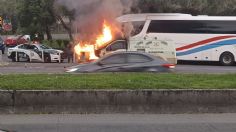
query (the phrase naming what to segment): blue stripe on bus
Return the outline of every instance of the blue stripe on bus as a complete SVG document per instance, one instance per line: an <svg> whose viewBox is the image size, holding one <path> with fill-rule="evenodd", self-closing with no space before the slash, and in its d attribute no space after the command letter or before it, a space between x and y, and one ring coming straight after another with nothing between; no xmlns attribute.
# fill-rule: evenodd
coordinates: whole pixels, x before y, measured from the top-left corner
<svg viewBox="0 0 236 132"><path fill-rule="evenodd" d="M222 41L208 45L207 45L200 47L190 50L183 52L179 52L178 51L177 56L182 56L191 54L196 53L207 50L215 48L224 46L229 45L236 45L236 39L231 39L233 40L228 40Z"/></svg>

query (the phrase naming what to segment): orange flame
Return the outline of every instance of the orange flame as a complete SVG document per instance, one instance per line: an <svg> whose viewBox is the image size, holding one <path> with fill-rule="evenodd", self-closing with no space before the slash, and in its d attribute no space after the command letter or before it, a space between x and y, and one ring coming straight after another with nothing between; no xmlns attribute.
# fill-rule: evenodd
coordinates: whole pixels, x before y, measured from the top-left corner
<svg viewBox="0 0 236 132"><path fill-rule="evenodd" d="M96 42L96 46L99 47L100 47L112 40L113 38L111 29L106 22L105 20L103 27L103 34L97 37Z"/></svg>
<svg viewBox="0 0 236 132"><path fill-rule="evenodd" d="M83 46L80 45L80 43L76 45L74 49L75 49L76 54L79 56L81 56L82 52L87 53L89 53L89 60L95 60L99 58L95 55L95 53L94 48L95 50L94 45L90 45L86 44Z"/></svg>
<svg viewBox="0 0 236 132"><path fill-rule="evenodd" d="M103 27L103 31L102 33L104 34L98 35L97 39L96 37L96 42L95 44L81 43L81 42L76 45L74 49L76 54L79 56L81 56L81 54L82 52L87 53L89 53L89 59L91 60L95 60L99 58L95 55L95 48L103 46L109 42L113 39L112 31L110 27L106 21L104 21ZM81 59L80 57L78 58Z"/></svg>

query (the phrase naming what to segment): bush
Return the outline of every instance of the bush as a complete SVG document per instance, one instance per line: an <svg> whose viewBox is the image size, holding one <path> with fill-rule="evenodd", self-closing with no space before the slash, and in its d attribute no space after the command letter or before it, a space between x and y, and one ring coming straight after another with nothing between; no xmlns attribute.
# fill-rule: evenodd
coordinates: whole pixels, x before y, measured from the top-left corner
<svg viewBox="0 0 236 132"><path fill-rule="evenodd" d="M69 42L68 40L53 40L47 41L49 40L43 40L42 43L43 44L53 48L56 49L64 50L67 45Z"/></svg>

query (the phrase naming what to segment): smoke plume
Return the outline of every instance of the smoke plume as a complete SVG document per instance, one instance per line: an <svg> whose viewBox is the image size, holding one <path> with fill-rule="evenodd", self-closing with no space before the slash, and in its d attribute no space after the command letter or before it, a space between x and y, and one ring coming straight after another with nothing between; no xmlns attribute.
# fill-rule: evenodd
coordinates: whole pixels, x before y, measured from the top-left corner
<svg viewBox="0 0 236 132"><path fill-rule="evenodd" d="M130 12L130 10L134 1L135 0L58 0L58 4L65 5L68 9L76 11L76 15L75 13L76 19L74 23L73 22L73 27L78 29L79 35L79 39L83 41L84 40L90 40L91 42L91 38L93 38L102 31L101 29L104 21L106 21L111 24L117 24L115 20L117 17Z"/></svg>

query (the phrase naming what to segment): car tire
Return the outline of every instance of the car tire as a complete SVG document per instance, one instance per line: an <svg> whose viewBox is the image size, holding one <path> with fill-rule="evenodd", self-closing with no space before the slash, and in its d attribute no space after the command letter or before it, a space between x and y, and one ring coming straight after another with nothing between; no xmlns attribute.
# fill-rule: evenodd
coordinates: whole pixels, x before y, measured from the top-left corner
<svg viewBox="0 0 236 132"><path fill-rule="evenodd" d="M60 63L63 63L64 61L65 60L61 60ZM58 63L59 63L59 60L55 61Z"/></svg>
<svg viewBox="0 0 236 132"><path fill-rule="evenodd" d="M44 63L51 63L51 58L47 56L45 56L44 59Z"/></svg>
<svg viewBox="0 0 236 132"><path fill-rule="evenodd" d="M220 61L221 65L226 66L231 66L235 64L235 58L233 54L229 52L224 52L220 57Z"/></svg>

